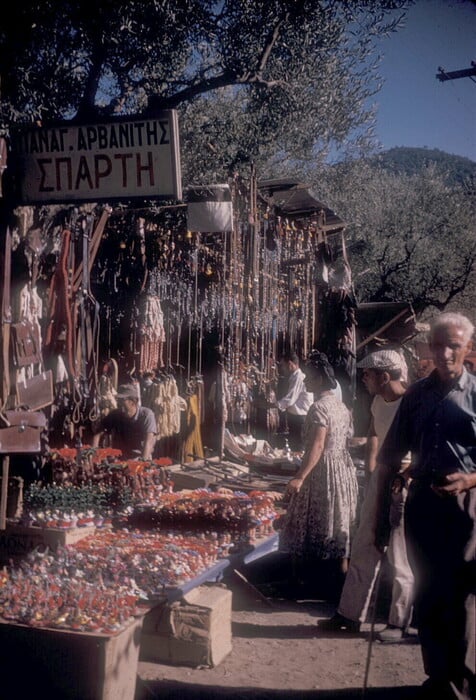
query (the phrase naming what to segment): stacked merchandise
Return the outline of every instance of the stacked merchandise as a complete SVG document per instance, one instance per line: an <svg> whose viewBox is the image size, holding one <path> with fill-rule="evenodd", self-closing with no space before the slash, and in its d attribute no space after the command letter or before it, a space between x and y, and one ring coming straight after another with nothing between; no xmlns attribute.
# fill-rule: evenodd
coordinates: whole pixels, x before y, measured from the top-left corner
<svg viewBox="0 0 476 700"><path fill-rule="evenodd" d="M166 457L151 461L135 460L120 460L120 450L85 448L78 450L66 448L51 453L48 467L51 477L51 483L31 483L25 491L21 524L67 529L89 525L100 527L128 514L135 503L155 503L164 491L171 490L172 484L167 468L172 462Z"/></svg>
<svg viewBox="0 0 476 700"><path fill-rule="evenodd" d="M98 462L100 478L81 484L70 484L72 469L63 471L63 482L45 486L31 485L27 492L24 510L24 521L40 524L45 528L78 527L94 522L96 529L71 545L57 547L53 550L33 550L22 560L5 568L0 580L0 619L31 626L86 632L115 633L127 627L142 605L166 600L170 592L189 584L223 561L243 543L270 534L276 513L274 503L279 494L257 491L246 494L225 489L214 492L204 489L174 493L168 491L166 475L160 480L158 475L166 466L149 463L122 463L109 454L109 472L103 460ZM118 498L118 484L128 489L126 497ZM62 455L64 467L73 455ZM147 494L146 484L158 487Z"/></svg>
<svg viewBox="0 0 476 700"><path fill-rule="evenodd" d="M247 493L221 488L216 492L206 489L198 489L173 493L164 493L154 506L138 506L128 519L129 525L143 529L158 527L162 529L167 528L183 532L187 530L204 532L225 537L225 541L238 545L243 540L249 541L272 533L272 524L276 516L275 499L279 494L257 491Z"/></svg>
<svg viewBox="0 0 476 700"><path fill-rule="evenodd" d="M140 602L165 598L167 591L177 587L204 571L226 552L217 540L208 540L204 537L154 533L103 530L89 536L72 546L45 553L34 551L16 567L7 567L0 577L0 614L3 619L37 627L46 627L79 631L116 632L127 626L134 614L138 614Z"/></svg>

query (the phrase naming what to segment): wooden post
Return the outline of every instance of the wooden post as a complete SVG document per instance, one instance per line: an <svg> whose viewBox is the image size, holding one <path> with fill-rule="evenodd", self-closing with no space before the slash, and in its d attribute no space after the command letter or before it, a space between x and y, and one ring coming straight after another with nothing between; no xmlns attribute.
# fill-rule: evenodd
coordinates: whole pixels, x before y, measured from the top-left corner
<svg viewBox="0 0 476 700"><path fill-rule="evenodd" d="M2 459L2 481L0 503L0 530L6 530L7 503L8 497L9 467L9 455L4 455Z"/></svg>
<svg viewBox="0 0 476 700"><path fill-rule="evenodd" d="M217 382L217 396L219 427L219 439L218 448L219 462L222 463L224 456L225 422L225 414L227 409L226 405L225 388L225 381L223 360L222 355L218 363Z"/></svg>
<svg viewBox="0 0 476 700"><path fill-rule="evenodd" d="M1 308L1 317L2 334L1 338L2 350L0 354L1 389L0 406L1 411L7 406L10 390L10 358L9 354L10 342L11 314L11 303L10 299L11 289L11 253L12 239L10 227L7 225L5 229L5 239L2 258L2 268L3 278Z"/></svg>

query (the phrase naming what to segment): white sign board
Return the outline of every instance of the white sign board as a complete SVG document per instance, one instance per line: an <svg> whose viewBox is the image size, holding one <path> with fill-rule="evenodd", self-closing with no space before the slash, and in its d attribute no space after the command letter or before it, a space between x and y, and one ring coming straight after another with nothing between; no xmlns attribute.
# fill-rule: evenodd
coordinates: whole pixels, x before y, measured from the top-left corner
<svg viewBox="0 0 476 700"><path fill-rule="evenodd" d="M125 120L87 125L69 124L65 121L56 126L24 128L15 133L12 138L12 148L22 203L80 201L94 201L136 198L182 199L177 112L170 110L161 113L155 118Z"/></svg>

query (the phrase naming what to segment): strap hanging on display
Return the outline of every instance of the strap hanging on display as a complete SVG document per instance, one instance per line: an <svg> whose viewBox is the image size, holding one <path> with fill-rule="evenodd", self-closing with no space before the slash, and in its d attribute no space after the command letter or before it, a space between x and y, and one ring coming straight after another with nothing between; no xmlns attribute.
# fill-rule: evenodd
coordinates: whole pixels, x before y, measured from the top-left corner
<svg viewBox="0 0 476 700"><path fill-rule="evenodd" d="M95 228L91 236L89 255L89 269L91 269L97 255L104 230L112 210L107 206L103 211ZM74 273L72 282L73 292L77 292L81 284L83 273L83 262L82 259Z"/></svg>
<svg viewBox="0 0 476 700"><path fill-rule="evenodd" d="M82 243L81 288L78 294L78 322L76 352L77 368L79 372L79 376L75 386L75 410L73 414L73 422L82 422L86 417L86 413L91 420L97 419L96 402L99 379L97 368L97 349L99 325L99 305L93 296L90 288L91 250L91 239L94 228L94 219L91 215L82 220Z"/></svg>
<svg viewBox="0 0 476 700"><path fill-rule="evenodd" d="M48 302L48 313L49 323L47 328L45 346L49 354L53 356L58 355L58 346L62 348L63 359L69 376L74 376L73 329L73 322L71 306L71 298L68 281L68 263L71 241L71 232L68 228L62 231L62 241L60 257L50 284Z"/></svg>
<svg viewBox="0 0 476 700"><path fill-rule="evenodd" d="M4 196L3 187L3 175L7 167L8 154L8 150L7 141L4 137L0 137L0 198Z"/></svg>

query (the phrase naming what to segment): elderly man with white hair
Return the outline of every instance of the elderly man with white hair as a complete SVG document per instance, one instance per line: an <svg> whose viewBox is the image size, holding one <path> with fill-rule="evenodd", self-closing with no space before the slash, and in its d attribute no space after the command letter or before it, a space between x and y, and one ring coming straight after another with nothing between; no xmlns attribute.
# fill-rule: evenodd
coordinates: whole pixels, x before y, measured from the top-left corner
<svg viewBox="0 0 476 700"><path fill-rule="evenodd" d="M422 697L474 700L476 695L476 377L465 370L464 361L472 346L473 324L460 313L442 313L433 320L430 329L430 348L435 368L431 374L413 384L405 394L378 456L378 475L382 494L386 493L405 453L411 451L410 475L411 479L405 510L405 522L409 560L415 576L415 609L425 671L428 677L422 689Z"/></svg>

